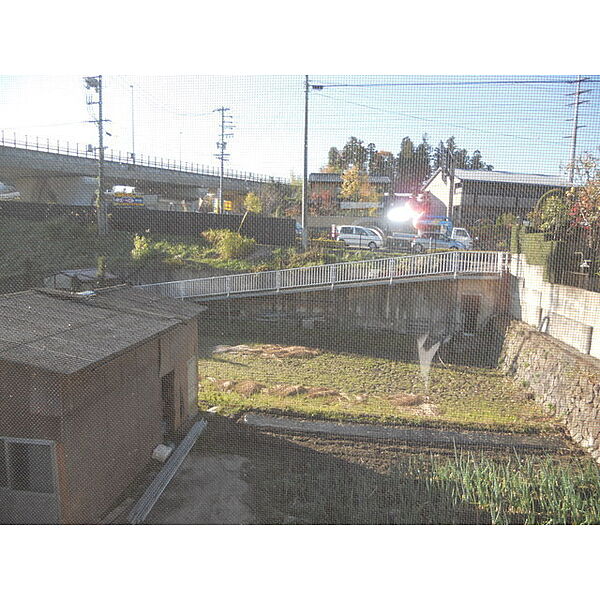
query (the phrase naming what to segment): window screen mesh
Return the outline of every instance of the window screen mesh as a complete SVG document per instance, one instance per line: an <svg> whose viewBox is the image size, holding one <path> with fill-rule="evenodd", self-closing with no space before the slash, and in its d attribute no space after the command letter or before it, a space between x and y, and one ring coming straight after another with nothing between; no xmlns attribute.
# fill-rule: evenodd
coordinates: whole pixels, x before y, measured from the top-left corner
<svg viewBox="0 0 600 600"><path fill-rule="evenodd" d="M89 76L2 76L0 85L0 523L127 524L598 524L600 305L600 203L598 75L492 75L126 76L107 73Z"/></svg>

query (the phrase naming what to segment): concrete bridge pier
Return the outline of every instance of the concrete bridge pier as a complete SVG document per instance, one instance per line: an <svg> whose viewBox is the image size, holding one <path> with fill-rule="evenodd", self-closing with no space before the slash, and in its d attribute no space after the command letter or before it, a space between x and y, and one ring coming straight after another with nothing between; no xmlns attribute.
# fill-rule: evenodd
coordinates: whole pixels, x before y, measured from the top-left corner
<svg viewBox="0 0 600 600"><path fill-rule="evenodd" d="M97 179L93 177L79 176L48 176L38 175L29 177L17 177L6 182L15 187L23 201L34 202L45 202L69 205L92 205L95 201L97 186Z"/></svg>

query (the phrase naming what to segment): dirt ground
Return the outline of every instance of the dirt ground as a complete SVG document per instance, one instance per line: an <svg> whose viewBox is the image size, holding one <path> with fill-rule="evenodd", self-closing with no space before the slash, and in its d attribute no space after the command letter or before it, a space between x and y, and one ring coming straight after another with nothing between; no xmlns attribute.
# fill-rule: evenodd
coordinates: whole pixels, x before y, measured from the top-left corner
<svg viewBox="0 0 600 600"><path fill-rule="evenodd" d="M153 524L485 524L490 522L489 514L470 505L453 506L452 513L448 512L447 491L424 494L419 486L423 486L409 474L390 476L394 468L417 461L428 460L430 456L449 456L456 450L446 445L411 445L396 441L370 440L318 434L295 434L260 430L227 417L209 415L208 429L199 439L188 458L151 513L147 522ZM477 450L499 454L500 450L482 448Z"/></svg>

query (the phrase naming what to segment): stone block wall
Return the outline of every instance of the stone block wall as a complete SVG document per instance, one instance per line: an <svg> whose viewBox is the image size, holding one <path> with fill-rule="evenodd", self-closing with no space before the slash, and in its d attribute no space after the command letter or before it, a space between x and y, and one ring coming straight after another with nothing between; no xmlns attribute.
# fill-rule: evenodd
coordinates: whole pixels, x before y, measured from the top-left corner
<svg viewBox="0 0 600 600"><path fill-rule="evenodd" d="M600 360L584 354L525 323L512 320L507 330L499 365L504 372L527 384L539 402L555 411L557 415L562 421L573 440L589 452L597 462L600 462Z"/></svg>

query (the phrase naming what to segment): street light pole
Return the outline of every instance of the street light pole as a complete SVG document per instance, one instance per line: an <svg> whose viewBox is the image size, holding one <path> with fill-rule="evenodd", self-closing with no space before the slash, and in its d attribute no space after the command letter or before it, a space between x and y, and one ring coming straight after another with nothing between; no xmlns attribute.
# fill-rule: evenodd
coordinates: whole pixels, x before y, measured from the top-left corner
<svg viewBox="0 0 600 600"><path fill-rule="evenodd" d="M131 155L133 163L135 164L135 145L134 122L134 86L130 84L131 92L131 125L132 147L132 153Z"/></svg>
<svg viewBox="0 0 600 600"><path fill-rule="evenodd" d="M305 104L304 127L304 146L303 169L302 201L301 212L302 238L302 248L306 251L308 247L307 218L308 179L308 108L309 86L309 79L307 74L305 77Z"/></svg>

